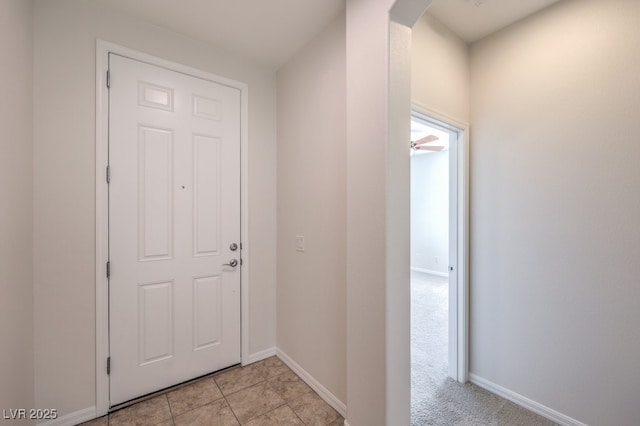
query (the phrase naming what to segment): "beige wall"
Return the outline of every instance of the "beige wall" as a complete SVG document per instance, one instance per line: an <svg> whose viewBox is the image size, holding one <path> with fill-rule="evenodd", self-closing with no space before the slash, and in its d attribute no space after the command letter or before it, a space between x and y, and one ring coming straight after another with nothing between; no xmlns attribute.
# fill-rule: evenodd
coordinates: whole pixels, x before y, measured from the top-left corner
<svg viewBox="0 0 640 426"><path fill-rule="evenodd" d="M389 11L396 1L347 0L347 11L347 218L347 381L348 422L352 426L394 424L408 424L409 420L409 231L409 154L405 144L409 138L410 100L410 58L411 32L409 28L390 21ZM411 10L427 8L429 1L414 2L398 1L398 13L410 11L402 17L403 22L412 21Z"/></svg>
<svg viewBox="0 0 640 426"><path fill-rule="evenodd" d="M640 2L633 0L566 0L472 46L471 245L471 372L587 424L636 425L640 416L638 401L640 374L637 363L640 358L640 284L640 169L639 118L640 104Z"/></svg>
<svg viewBox="0 0 640 426"><path fill-rule="evenodd" d="M343 14L278 71L277 216L277 346L308 372L342 402L346 403L346 140L345 96L346 84L345 19ZM305 236L305 252L296 251L294 238L298 235Z"/></svg>
<svg viewBox="0 0 640 426"><path fill-rule="evenodd" d="M32 125L33 103L33 2L24 0L2 0L0 4L0 91L2 98L0 105L0 127L3 133L0 139L0 345L0 409L34 408L33 365L33 289L32 257L33 163L33 138ZM15 423L25 424L26 420L20 420Z"/></svg>
<svg viewBox="0 0 640 426"><path fill-rule="evenodd" d="M412 29L412 58L411 95L413 103L464 123L469 123L469 96L470 92L469 55L467 44L441 23L427 11Z"/></svg>
<svg viewBox="0 0 640 426"><path fill-rule="evenodd" d="M406 5L409 10L401 17L394 15L389 24L389 44L387 61L389 65L389 85L387 89L387 107L388 133L386 143L385 197L386 211L385 248L386 264L385 283L386 331L385 366L386 384L385 388L386 410L385 425L410 425L411 376L410 359L410 153L407 145L410 140L411 100L411 58L412 32L411 27L402 23L414 24L431 0L419 2L411 0L396 3ZM422 10L416 10L422 4Z"/></svg>
<svg viewBox="0 0 640 426"><path fill-rule="evenodd" d="M249 188L250 310L250 354L273 348L275 341L275 71L246 61L207 45L135 19L115 14L94 3L81 0L38 0L35 4L35 211L34 217L35 265L35 336L36 346L35 373L36 401L39 407L57 407L62 415L95 405L95 274L94 270L95 236L95 159L95 42L98 38L249 84Z"/></svg>
<svg viewBox="0 0 640 426"><path fill-rule="evenodd" d="M357 0L347 0L347 216L347 339L348 421L351 426L380 425L385 423L387 413L386 398L386 338L386 149L388 127L387 106L388 56L388 33L389 21L387 12L392 2Z"/></svg>

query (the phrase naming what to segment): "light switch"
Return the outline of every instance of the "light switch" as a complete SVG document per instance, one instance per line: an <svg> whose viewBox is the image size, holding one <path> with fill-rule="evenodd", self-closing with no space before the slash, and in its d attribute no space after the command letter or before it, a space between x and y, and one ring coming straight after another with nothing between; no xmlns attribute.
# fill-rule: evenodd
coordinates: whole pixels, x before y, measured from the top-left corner
<svg viewBox="0 0 640 426"><path fill-rule="evenodd" d="M305 251L305 241L304 236L296 236L295 241L296 251L303 252Z"/></svg>

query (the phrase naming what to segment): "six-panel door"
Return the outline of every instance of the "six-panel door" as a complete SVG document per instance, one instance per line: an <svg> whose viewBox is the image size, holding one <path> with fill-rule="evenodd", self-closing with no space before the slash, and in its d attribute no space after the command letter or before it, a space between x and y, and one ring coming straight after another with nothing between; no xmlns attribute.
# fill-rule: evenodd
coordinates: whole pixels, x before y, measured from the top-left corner
<svg viewBox="0 0 640 426"><path fill-rule="evenodd" d="M240 242L240 93L238 89L179 73L110 53L109 128L109 160L111 175L109 187L109 249L111 269L109 284L109 325L111 366L110 385L110 402L112 406L140 396L240 362L240 266L228 266L231 259L240 259L239 250L231 251L231 244Z"/></svg>

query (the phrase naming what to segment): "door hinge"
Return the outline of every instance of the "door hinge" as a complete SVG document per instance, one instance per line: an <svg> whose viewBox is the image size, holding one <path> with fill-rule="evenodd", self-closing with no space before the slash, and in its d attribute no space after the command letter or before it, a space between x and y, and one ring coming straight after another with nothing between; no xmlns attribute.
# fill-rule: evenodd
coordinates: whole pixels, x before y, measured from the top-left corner
<svg viewBox="0 0 640 426"><path fill-rule="evenodd" d="M110 183L110 167L111 166L107 165L106 170L106 182L109 183Z"/></svg>
<svg viewBox="0 0 640 426"><path fill-rule="evenodd" d="M107 261L106 266L106 274L107 278L110 278L110 261Z"/></svg>
<svg viewBox="0 0 640 426"><path fill-rule="evenodd" d="M107 88L110 88L110 72L108 69L106 72L106 82Z"/></svg>
<svg viewBox="0 0 640 426"><path fill-rule="evenodd" d="M106 371L107 369L107 374L110 375L111 369L111 358L109 357L107 357L107 362L106 365L107 363Z"/></svg>

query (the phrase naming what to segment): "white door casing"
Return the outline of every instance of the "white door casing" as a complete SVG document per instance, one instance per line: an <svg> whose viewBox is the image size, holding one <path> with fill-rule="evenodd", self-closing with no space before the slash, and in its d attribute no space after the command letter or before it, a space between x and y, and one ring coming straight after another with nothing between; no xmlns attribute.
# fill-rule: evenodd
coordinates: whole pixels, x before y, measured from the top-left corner
<svg viewBox="0 0 640 426"><path fill-rule="evenodd" d="M449 289L449 352L449 376L454 379L460 381L459 376L459 341L458 337L461 332L458 322L458 312L460 308L458 297L458 253L459 249L458 238L458 188L458 150L462 131L449 129L450 146L449 161L449 263L448 267Z"/></svg>
<svg viewBox="0 0 640 426"><path fill-rule="evenodd" d="M465 384L468 380L469 372L469 292L468 269L468 236L469 220L468 216L469 194L468 173L469 125L465 123L421 105L412 102L412 117L442 129L450 133L449 176L449 282L448 290L449 294L448 375L455 380Z"/></svg>
<svg viewBox="0 0 640 426"><path fill-rule="evenodd" d="M109 94L109 241L110 279L109 283L110 406L116 405L131 399L240 362L240 266L223 266L235 258L240 263L240 250L231 251L230 244L240 245L240 93L238 89L166 69L114 54L109 54L110 85Z"/></svg>

